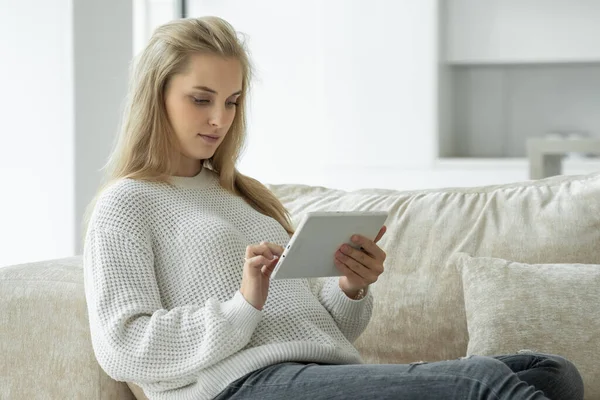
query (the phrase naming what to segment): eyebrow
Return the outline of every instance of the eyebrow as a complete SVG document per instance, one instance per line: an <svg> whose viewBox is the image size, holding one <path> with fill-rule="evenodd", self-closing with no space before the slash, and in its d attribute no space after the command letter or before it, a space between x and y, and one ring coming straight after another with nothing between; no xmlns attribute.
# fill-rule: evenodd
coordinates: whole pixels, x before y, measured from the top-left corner
<svg viewBox="0 0 600 400"><path fill-rule="evenodd" d="M204 86L195 86L192 88L209 92L214 94L218 94L216 91L208 87ZM231 96L238 95L242 93L242 90L239 90L231 95Z"/></svg>

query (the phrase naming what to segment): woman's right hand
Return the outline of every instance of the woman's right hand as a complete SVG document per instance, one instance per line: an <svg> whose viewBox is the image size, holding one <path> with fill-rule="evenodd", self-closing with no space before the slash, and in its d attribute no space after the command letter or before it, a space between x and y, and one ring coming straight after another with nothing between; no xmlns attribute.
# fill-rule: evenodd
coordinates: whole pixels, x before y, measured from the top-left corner
<svg viewBox="0 0 600 400"><path fill-rule="evenodd" d="M242 282L240 292L248 302L258 310L262 310L267 299L271 273L272 273L280 257L284 250L281 246L266 242L261 242L260 244L247 246L246 251Z"/></svg>

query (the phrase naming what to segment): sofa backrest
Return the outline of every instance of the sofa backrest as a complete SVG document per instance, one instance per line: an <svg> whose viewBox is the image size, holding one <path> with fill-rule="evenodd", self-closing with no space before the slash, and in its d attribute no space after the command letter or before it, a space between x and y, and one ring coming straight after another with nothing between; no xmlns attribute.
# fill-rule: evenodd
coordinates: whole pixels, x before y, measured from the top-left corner
<svg viewBox="0 0 600 400"><path fill-rule="evenodd" d="M390 190L361 190L352 192L300 185L268 185L291 213L295 225L309 211L385 210L391 212L387 222L388 231L379 244L387 251L386 270L374 286L375 302L372 320L364 333L355 343L367 363L406 363L421 360L445 360L464 356L467 350L468 336L461 281L456 271L446 266L449 256L458 251L501 258L528 263L600 263L600 173L584 176L562 176L542 180L475 188L452 188L406 192Z"/></svg>

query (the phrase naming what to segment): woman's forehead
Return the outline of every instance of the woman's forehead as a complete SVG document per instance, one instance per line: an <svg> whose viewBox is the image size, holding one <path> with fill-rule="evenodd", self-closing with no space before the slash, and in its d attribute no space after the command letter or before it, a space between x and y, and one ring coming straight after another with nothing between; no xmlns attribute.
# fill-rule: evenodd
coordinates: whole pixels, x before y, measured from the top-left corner
<svg viewBox="0 0 600 400"><path fill-rule="evenodd" d="M190 57L189 63L186 71L181 74L181 83L190 88L198 87L205 91L206 87L220 95L230 96L242 89L242 70L240 62L234 58L225 58L213 55L197 54Z"/></svg>

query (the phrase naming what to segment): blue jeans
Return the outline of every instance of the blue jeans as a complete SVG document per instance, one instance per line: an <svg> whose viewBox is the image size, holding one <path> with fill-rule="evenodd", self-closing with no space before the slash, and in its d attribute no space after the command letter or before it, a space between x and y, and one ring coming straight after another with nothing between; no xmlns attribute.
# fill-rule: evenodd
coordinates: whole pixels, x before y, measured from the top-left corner
<svg viewBox="0 0 600 400"><path fill-rule="evenodd" d="M432 400L449 399L466 400L474 399L539 400L543 399L560 400L583 400L583 381L575 366L565 358L555 355L537 353L490 356L472 356L455 360L428 363L394 364L364 364L340 365L288 362L272 365L253 372L230 384L215 400L229 400L254 399L267 400L292 399L328 400L333 399L346 400L357 399Z"/></svg>

